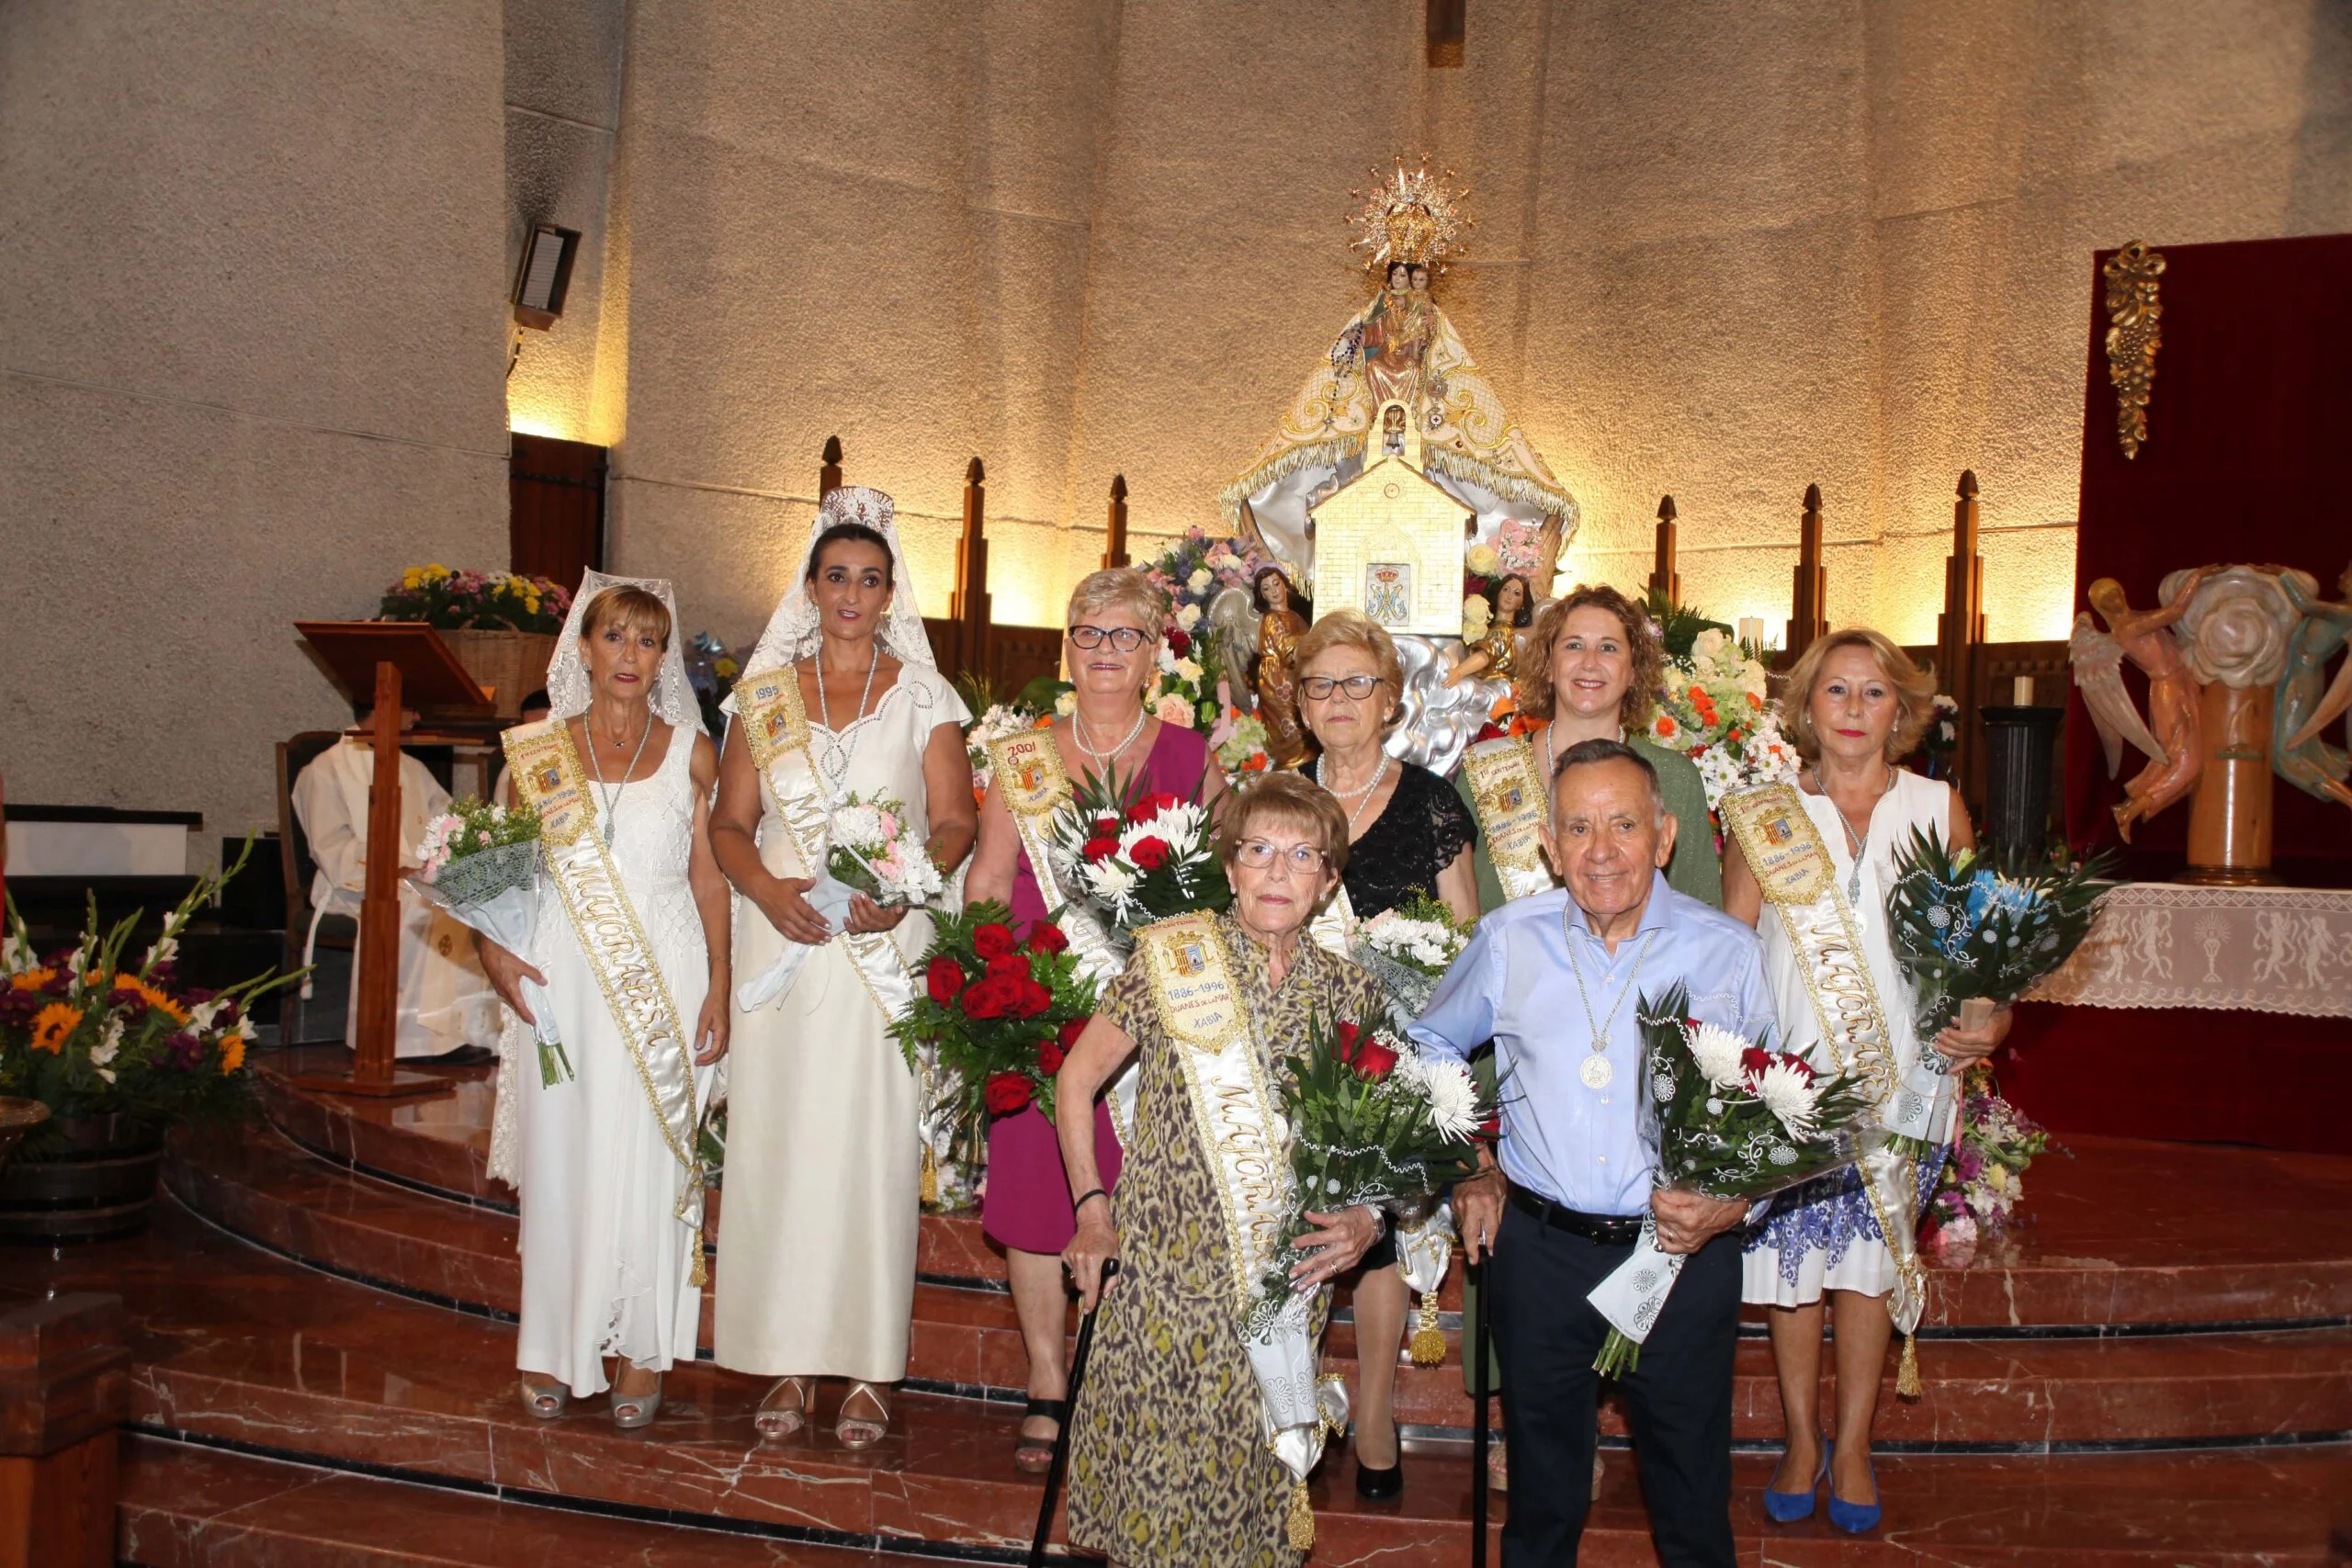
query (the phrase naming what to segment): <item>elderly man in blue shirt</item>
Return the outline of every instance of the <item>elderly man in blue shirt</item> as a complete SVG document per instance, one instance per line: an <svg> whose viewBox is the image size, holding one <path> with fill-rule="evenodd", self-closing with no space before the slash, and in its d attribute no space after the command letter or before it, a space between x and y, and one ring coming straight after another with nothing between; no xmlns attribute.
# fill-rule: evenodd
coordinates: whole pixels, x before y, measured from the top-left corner
<svg viewBox="0 0 2352 1568"><path fill-rule="evenodd" d="M1735 1560L1729 1512L1733 1366L1742 1280L1737 1236L1747 1206L1653 1187L1653 1158L1638 1132L1644 1054L1635 1009L1679 982L1689 987L1690 1015L1754 1038L1773 1021L1753 930L1668 886L1675 828L1650 763L1623 743L1596 739L1574 745L1558 761L1544 849L1567 887L1519 899L1487 916L1410 1032L1427 1050L1459 1059L1492 1037L1501 1090L1499 1157L1454 1191L1454 1215L1470 1261L1492 1255L1487 1275L1497 1349L1510 1392L1504 1413L1515 1481L1502 1541L1504 1568L1573 1565L1589 1503L1599 1376L1591 1368L1610 1325L1585 1299L1628 1255L1645 1213L1655 1213L1663 1249L1690 1255L1634 1371L1625 1378L1637 1462L1658 1555L1668 1568L1729 1568Z"/></svg>

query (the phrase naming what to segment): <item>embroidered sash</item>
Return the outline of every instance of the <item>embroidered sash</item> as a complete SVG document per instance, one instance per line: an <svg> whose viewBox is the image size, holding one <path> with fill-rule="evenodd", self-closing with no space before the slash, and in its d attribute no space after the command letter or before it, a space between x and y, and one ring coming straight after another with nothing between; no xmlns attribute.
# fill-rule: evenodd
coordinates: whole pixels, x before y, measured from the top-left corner
<svg viewBox="0 0 2352 1568"><path fill-rule="evenodd" d="M1504 737L1476 744L1464 754L1464 766L1470 784L1474 808L1506 897L1513 899L1553 889L1557 884L1543 856L1540 833L1549 821L1550 791L1536 762L1532 745L1526 738Z"/></svg>
<svg viewBox="0 0 2352 1568"><path fill-rule="evenodd" d="M1933 1131L1935 1100L1905 1085L1855 919L1836 877L1832 855L1793 784L1777 782L1724 799L1720 813L1792 942L1821 1035L1841 1072L1857 1076L1869 1087L1877 1105L1879 1124L1859 1166L1866 1194L1898 1272L1890 1310L1898 1328L1909 1336L1925 1308L1925 1275L1917 1252L1917 1156Z"/></svg>
<svg viewBox="0 0 2352 1568"><path fill-rule="evenodd" d="M1069 939L1082 976L1102 987L1125 970L1127 959L1102 920L1084 901L1063 891L1053 864L1053 822L1074 793L1050 728L1039 728L1001 738L989 743L995 785L1010 812L1046 908ZM1139 1084L1138 1065L1131 1059L1114 1078L1105 1094L1122 1147L1129 1147Z"/></svg>
<svg viewBox="0 0 2352 1568"><path fill-rule="evenodd" d="M1352 961L1351 949L1358 923L1344 883L1338 884L1323 909L1314 917L1308 931L1309 938L1332 954Z"/></svg>
<svg viewBox="0 0 2352 1568"><path fill-rule="evenodd" d="M595 821L595 807L565 721L551 719L506 730L502 739L519 796L540 815L542 855L634 1066L669 1150L684 1173L684 1190L673 1213L694 1232L692 1282L698 1287L707 1282L702 1243L705 1177L696 1145L699 1117L689 1041L667 984Z"/></svg>
<svg viewBox="0 0 2352 1568"><path fill-rule="evenodd" d="M1211 1166L1219 1195L1235 1323L1261 1389L1265 1434L1274 1453L1294 1474L1294 1523L1306 1476L1321 1454L1330 1396L1319 1385L1319 1339L1329 1287L1307 1295L1291 1292L1271 1316L1261 1305L1265 1280L1282 1256L1295 1204L1289 1132L1260 1055L1252 1021L1231 973L1217 917L1193 913L1159 922L1137 932L1137 948L1159 1019L1171 1039L1201 1149Z"/></svg>

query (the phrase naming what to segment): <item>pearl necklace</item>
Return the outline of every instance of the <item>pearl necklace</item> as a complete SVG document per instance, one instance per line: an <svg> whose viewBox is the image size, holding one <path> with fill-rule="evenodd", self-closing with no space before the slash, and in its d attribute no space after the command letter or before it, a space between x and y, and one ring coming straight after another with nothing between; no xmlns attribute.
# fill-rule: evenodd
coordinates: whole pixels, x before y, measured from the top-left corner
<svg viewBox="0 0 2352 1568"><path fill-rule="evenodd" d="M1071 715L1073 738L1080 750L1094 764L1093 773L1098 776L1108 778L1113 773L1113 765L1138 738L1149 716L1148 712L1139 706L1135 722L1121 741L1106 753L1096 749L1087 738L1083 717L1075 712Z"/></svg>
<svg viewBox="0 0 2352 1568"><path fill-rule="evenodd" d="M1318 757L1316 763L1316 783L1343 803L1353 797L1361 802L1347 818L1348 840L1352 842L1356 835L1357 823L1370 805L1391 763L1392 758L1384 750L1380 755L1380 761L1369 782L1358 791L1342 792L1331 787L1327 779L1328 756Z"/></svg>
<svg viewBox="0 0 2352 1568"><path fill-rule="evenodd" d="M862 722L878 666L879 640L874 642L868 671L859 701L857 713L850 728L852 738L847 750L843 749L831 721L829 701L824 680L822 658L823 644L820 639L815 654L815 669L820 690L820 723L827 732L828 741L827 756L832 761L825 770L831 778L833 795L839 797L860 738L855 733L858 723Z"/></svg>

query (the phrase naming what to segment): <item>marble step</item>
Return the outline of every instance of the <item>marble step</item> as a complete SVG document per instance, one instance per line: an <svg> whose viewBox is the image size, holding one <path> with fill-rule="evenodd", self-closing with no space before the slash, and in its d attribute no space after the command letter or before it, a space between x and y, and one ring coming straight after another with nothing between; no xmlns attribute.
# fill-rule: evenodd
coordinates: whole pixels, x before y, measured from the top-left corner
<svg viewBox="0 0 2352 1568"><path fill-rule="evenodd" d="M471 1568L561 1562L571 1568L883 1568L925 1560L844 1546L821 1546L542 1506L133 1435L124 1439L117 1560L138 1568Z"/></svg>
<svg viewBox="0 0 2352 1568"><path fill-rule="evenodd" d="M2260 1151L2083 1137L2041 1159L2030 1174L2022 1223L1964 1262L1941 1258L1932 1270L1936 1325L1966 1332L2103 1334L2145 1327L2352 1321L2352 1161ZM263 1058L264 1100L273 1122L307 1150L461 1201L512 1207L514 1194L486 1176L492 1089L487 1068L450 1072L458 1092L445 1100L402 1103L342 1099L294 1089L280 1076L288 1066L317 1066L340 1053L312 1048ZM981 1235L976 1214L926 1215L918 1268L926 1276L1003 1280L1002 1256ZM1441 1293L1447 1311L1459 1309L1459 1266ZM2279 1194L2293 1193L2291 1224L2279 1211Z"/></svg>
<svg viewBox="0 0 2352 1568"><path fill-rule="evenodd" d="M25 1260L36 1287L118 1290L135 1326L134 1426L269 1450L266 1459L134 1438L124 1513L126 1560L161 1565L447 1562L451 1532L473 1531L468 1562L832 1562L799 1541L680 1531L676 1538L636 1533L653 1515L673 1521L1015 1562L1034 1519L1038 1484L1010 1464L1013 1413L968 1401L903 1394L895 1434L870 1451L845 1450L821 1427L780 1445L760 1445L749 1426L756 1383L702 1365L673 1372L662 1415L645 1432L617 1432L594 1400L542 1424L514 1400L507 1330L305 1270L204 1226L168 1201L149 1236ZM1790 1529L1765 1525L1757 1496L1770 1457L1739 1457L1734 1514L1744 1564L2020 1564L2062 1568L2244 1568L2327 1563L2330 1529L2352 1529L2352 1448L2337 1445L2190 1453L2012 1457L1886 1455L1879 1466L1889 1525L1870 1540L1838 1538L1819 1519ZM1348 1453L1335 1452L1313 1481L1320 1539L1311 1564L1429 1568L1464 1561L1470 1480L1464 1446L1440 1444L1408 1452L1406 1495L1384 1506L1355 1500ZM1632 1457L1616 1450L1587 1537L1586 1562L1652 1563ZM637 1511L630 1521L547 1512L501 1499L517 1494L588 1509Z"/></svg>

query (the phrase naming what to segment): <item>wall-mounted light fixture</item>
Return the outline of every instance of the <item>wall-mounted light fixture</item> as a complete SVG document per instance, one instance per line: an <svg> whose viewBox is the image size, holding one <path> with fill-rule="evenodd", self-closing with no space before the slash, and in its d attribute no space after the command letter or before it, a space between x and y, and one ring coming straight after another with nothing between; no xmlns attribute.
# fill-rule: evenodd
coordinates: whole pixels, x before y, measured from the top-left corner
<svg viewBox="0 0 2352 1568"><path fill-rule="evenodd" d="M524 246L513 294L513 314L517 325L543 331L551 329L562 311L580 238L580 232L543 223L533 224Z"/></svg>

